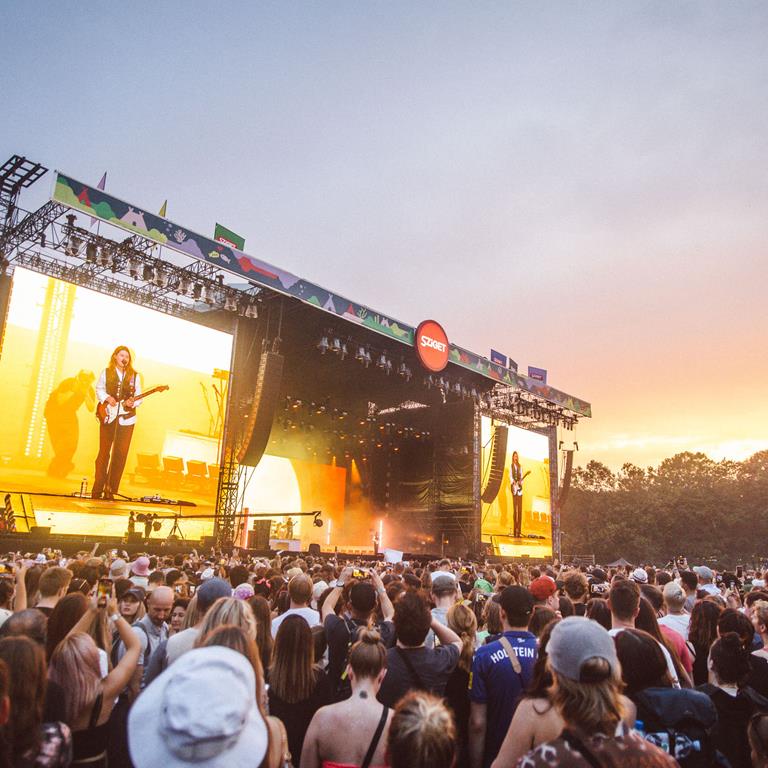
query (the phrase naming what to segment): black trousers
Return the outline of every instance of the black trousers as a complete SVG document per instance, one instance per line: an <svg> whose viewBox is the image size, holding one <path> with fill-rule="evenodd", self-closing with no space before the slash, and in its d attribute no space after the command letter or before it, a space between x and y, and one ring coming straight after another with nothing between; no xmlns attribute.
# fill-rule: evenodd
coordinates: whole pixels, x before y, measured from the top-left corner
<svg viewBox="0 0 768 768"><path fill-rule="evenodd" d="M101 424L99 450L95 464L95 478L92 490L93 497L98 498L105 492L114 494L118 492L120 482L125 466L132 436L135 425L120 425L119 418L111 424Z"/></svg>
<svg viewBox="0 0 768 768"><path fill-rule="evenodd" d="M514 526L514 536L517 537L521 536L522 514L522 495L517 495L513 493L513 504Z"/></svg>

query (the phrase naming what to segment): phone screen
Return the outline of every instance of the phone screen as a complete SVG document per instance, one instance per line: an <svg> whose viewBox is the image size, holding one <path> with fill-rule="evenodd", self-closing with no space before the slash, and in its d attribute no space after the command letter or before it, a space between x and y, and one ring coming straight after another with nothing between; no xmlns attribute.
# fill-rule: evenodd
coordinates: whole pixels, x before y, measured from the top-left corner
<svg viewBox="0 0 768 768"><path fill-rule="evenodd" d="M100 605L105 605L109 597L111 597L113 584L112 580L108 578L100 578L98 584L97 591L98 601Z"/></svg>

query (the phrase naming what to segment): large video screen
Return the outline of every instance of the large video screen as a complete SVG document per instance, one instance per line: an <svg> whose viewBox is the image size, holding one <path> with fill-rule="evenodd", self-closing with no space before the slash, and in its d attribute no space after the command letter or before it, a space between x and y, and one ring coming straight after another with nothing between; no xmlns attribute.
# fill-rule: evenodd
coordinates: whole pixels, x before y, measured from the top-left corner
<svg viewBox="0 0 768 768"><path fill-rule="evenodd" d="M507 429L507 438L503 474L498 494L488 503L482 503L482 524L481 531L483 541L493 545L495 554L516 557L524 555L539 558L548 558L552 556L552 536L549 441L546 436L512 426L499 425L488 417L483 417L481 422L483 490L491 483L492 456L496 429ZM518 456L519 469L514 473L521 481L517 484L522 494L513 493L511 470L514 453Z"/></svg>
<svg viewBox="0 0 768 768"><path fill-rule="evenodd" d="M3 405L0 423L0 491L49 495L35 501L35 507L49 512L37 525L53 524L56 532L124 532L129 500L153 495L197 504L186 513L211 513L217 489L220 442L226 403L233 336L22 269L16 268L0 357L0 401ZM96 419L96 404L105 391L121 397L123 410L108 424ZM126 346L132 368L120 369L118 353L112 366L114 350ZM123 519L108 526L89 514L118 515ZM161 386L162 390L131 400L125 395L144 393Z"/></svg>

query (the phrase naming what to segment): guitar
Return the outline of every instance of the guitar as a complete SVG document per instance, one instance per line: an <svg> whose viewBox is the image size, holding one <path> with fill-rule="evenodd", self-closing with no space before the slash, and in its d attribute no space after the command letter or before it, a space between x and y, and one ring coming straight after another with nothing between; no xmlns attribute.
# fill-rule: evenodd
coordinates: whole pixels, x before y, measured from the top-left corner
<svg viewBox="0 0 768 768"><path fill-rule="evenodd" d="M118 416L123 415L128 411L123 405L126 399L119 401L114 405L110 405L105 401L98 404L96 408L96 417L101 424L109 424L115 421ZM169 389L169 385L161 385L150 389L140 394L133 397L134 402L138 401L158 392L162 392Z"/></svg>
<svg viewBox="0 0 768 768"><path fill-rule="evenodd" d="M525 472L521 479L518 481L512 481L512 490L515 494L522 489L522 484L525 479L531 474L531 470Z"/></svg>

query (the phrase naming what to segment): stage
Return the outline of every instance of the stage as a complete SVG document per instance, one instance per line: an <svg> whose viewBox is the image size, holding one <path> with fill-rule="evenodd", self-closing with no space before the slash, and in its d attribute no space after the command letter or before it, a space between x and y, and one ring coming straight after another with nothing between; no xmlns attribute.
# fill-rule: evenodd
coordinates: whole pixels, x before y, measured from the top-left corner
<svg viewBox="0 0 768 768"><path fill-rule="evenodd" d="M56 171L51 201L31 213L18 206L18 195L48 170L17 155L0 167L1 251L7 255L0 266L0 401L17 403L0 424L0 487L17 499L25 514L7 511L3 523L8 532L46 526L56 538L122 540L130 513L158 515L153 536L166 539L176 521L187 541L212 536L221 544L247 546L258 530L267 552L269 537L297 551L367 553L374 548L456 555L491 553L544 559L558 553L560 501L559 449L579 419L591 416L590 404L519 371L513 359L491 359L452 343L442 325L430 319L412 326L108 193ZM522 470L522 532L538 538L508 538L516 507L509 469L515 455ZM94 405L109 396L125 408L109 430L94 419ZM99 501L86 495L105 480L129 500ZM141 497L160 497L184 504L138 504ZM291 519L291 536L279 534L275 526ZM275 525L264 539L263 519Z"/></svg>

